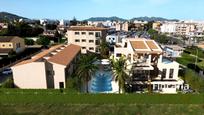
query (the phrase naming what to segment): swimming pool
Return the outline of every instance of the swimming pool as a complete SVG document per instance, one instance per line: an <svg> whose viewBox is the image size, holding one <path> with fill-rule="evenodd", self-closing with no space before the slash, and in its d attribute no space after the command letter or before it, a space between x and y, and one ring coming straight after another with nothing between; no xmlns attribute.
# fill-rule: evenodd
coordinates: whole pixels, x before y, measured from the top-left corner
<svg viewBox="0 0 204 115"><path fill-rule="evenodd" d="M93 77L92 78L90 86L91 89L89 90L93 93L103 93L112 91L112 83L111 85L112 79L112 72L110 71L104 71L100 72L102 71L97 71Z"/></svg>

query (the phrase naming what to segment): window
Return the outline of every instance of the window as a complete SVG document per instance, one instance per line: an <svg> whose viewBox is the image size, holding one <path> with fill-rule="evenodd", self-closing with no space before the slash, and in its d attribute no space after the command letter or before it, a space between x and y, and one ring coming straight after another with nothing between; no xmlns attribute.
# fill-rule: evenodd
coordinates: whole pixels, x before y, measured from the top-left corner
<svg viewBox="0 0 204 115"><path fill-rule="evenodd" d="M89 47L89 50L94 50L94 48L93 47Z"/></svg>
<svg viewBox="0 0 204 115"><path fill-rule="evenodd" d="M162 71L162 78L166 78L166 71L168 70L164 69Z"/></svg>
<svg viewBox="0 0 204 115"><path fill-rule="evenodd" d="M95 41L93 40L89 40L89 43L93 43Z"/></svg>
<svg viewBox="0 0 204 115"><path fill-rule="evenodd" d="M5 46L3 43L2 47L6 47Z"/></svg>
<svg viewBox="0 0 204 115"><path fill-rule="evenodd" d="M86 39L82 39L82 42L86 42Z"/></svg>
<svg viewBox="0 0 204 115"><path fill-rule="evenodd" d="M86 49L86 47L82 47L82 49Z"/></svg>
<svg viewBox="0 0 204 115"><path fill-rule="evenodd" d="M173 78L174 69L170 69L169 78Z"/></svg>
<svg viewBox="0 0 204 115"><path fill-rule="evenodd" d="M96 32L95 35L95 37L101 37L100 34L100 32Z"/></svg>
<svg viewBox="0 0 204 115"><path fill-rule="evenodd" d="M79 35L80 33L79 32L75 32L75 35Z"/></svg>
<svg viewBox="0 0 204 115"><path fill-rule="evenodd" d="M99 40L96 40L95 43L97 45L101 44L100 43Z"/></svg>
<svg viewBox="0 0 204 115"><path fill-rule="evenodd" d="M75 39L75 42L80 42L80 40L79 39Z"/></svg>
<svg viewBox="0 0 204 115"><path fill-rule="evenodd" d="M82 32L82 35L86 35L86 32Z"/></svg>
<svg viewBox="0 0 204 115"><path fill-rule="evenodd" d="M93 32L89 32L89 35L94 35L94 33Z"/></svg>
<svg viewBox="0 0 204 115"><path fill-rule="evenodd" d="M117 57L121 57L123 55L121 53L117 53L116 56Z"/></svg>
<svg viewBox="0 0 204 115"><path fill-rule="evenodd" d="M13 45L9 44L9 48L10 47Z"/></svg>
<svg viewBox="0 0 204 115"><path fill-rule="evenodd" d="M123 47L127 48L127 42L125 42L125 46Z"/></svg>

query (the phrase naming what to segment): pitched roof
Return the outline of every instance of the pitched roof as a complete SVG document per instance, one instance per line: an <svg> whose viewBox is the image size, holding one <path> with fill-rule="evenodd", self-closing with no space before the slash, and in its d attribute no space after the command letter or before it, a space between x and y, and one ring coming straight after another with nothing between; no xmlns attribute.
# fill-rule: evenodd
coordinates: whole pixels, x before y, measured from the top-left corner
<svg viewBox="0 0 204 115"><path fill-rule="evenodd" d="M98 27L88 26L70 26L72 27L68 28L68 30L77 31L100 31L107 30L107 28Z"/></svg>
<svg viewBox="0 0 204 115"><path fill-rule="evenodd" d="M51 62L66 66L71 62L80 51L81 49L81 47L77 45L70 44L69 46L68 46L64 49L55 55L48 59L49 62Z"/></svg>
<svg viewBox="0 0 204 115"><path fill-rule="evenodd" d="M20 38L21 39L20 37L14 36L0 36L0 42L9 42L16 38Z"/></svg>
<svg viewBox="0 0 204 115"><path fill-rule="evenodd" d="M41 52L34 56L30 59L26 60L16 64L16 65L13 66L17 66L29 63L34 62L42 58L51 52L62 46L63 45L57 45L55 46L54 46L47 50L45 50L42 52Z"/></svg>
<svg viewBox="0 0 204 115"><path fill-rule="evenodd" d="M12 51L14 49L9 49L5 48L7 49L1 48L0 49L0 53L8 53Z"/></svg>

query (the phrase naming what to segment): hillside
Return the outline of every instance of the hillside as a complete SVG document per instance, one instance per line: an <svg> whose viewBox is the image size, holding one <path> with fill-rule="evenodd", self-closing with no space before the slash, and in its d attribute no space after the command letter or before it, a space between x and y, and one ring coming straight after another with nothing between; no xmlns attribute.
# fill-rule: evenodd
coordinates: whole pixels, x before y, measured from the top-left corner
<svg viewBox="0 0 204 115"><path fill-rule="evenodd" d="M5 21L10 21L8 22L21 19L27 19L27 18L13 14L6 12L0 12L0 22Z"/></svg>
<svg viewBox="0 0 204 115"><path fill-rule="evenodd" d="M121 18L114 16L112 17L92 17L88 19L85 20L88 21L109 21L107 20L114 21L126 21L126 19Z"/></svg>
<svg viewBox="0 0 204 115"><path fill-rule="evenodd" d="M140 17L132 18L131 21L137 20L142 21L149 21L147 22L152 21L180 21L176 19L168 19L160 17L150 17L144 16L146 17Z"/></svg>
<svg viewBox="0 0 204 115"><path fill-rule="evenodd" d="M143 21L149 21L147 22L152 21L179 21L176 19L168 19L160 17L135 17L137 18L133 18L129 20L130 21L138 20ZM93 17L85 20L88 21L109 21L107 20L114 21L128 21L128 20L129 19L125 19L117 17L113 16L115 17Z"/></svg>

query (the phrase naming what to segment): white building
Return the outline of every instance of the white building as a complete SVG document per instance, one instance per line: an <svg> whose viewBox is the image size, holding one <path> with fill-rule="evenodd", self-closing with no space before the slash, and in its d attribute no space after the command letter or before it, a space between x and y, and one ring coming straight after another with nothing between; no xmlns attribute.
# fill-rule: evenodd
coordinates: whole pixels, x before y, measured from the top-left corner
<svg viewBox="0 0 204 115"><path fill-rule="evenodd" d="M128 36L123 34L122 35L120 34L113 34L111 35L107 35L106 38L106 42L110 43L111 44L115 44L123 41L121 40L124 39Z"/></svg>
<svg viewBox="0 0 204 115"><path fill-rule="evenodd" d="M166 58L167 57L171 57L176 58L177 57L181 57L182 52L183 54L184 48L181 47L177 45L165 45L164 48Z"/></svg>
<svg viewBox="0 0 204 115"><path fill-rule="evenodd" d="M176 93L176 90L184 88L183 87L183 83L185 82L179 78L178 77L179 64L178 63L174 61L170 61L164 58L163 57L163 52L159 45L153 40L141 39L136 39L132 38L134 39L124 39L123 38L122 43L118 44L114 47L114 58L117 59L122 56L125 56L127 60L127 70L131 73L127 73L132 77L131 85L137 90L148 88L149 85L153 91L153 92L168 93Z"/></svg>
<svg viewBox="0 0 204 115"><path fill-rule="evenodd" d="M76 61L79 57L81 47L71 44L69 45L60 45L54 46L49 49L42 52L34 56L30 59L21 62L11 67L13 72L13 78L15 86L19 88L26 89L43 89L52 88L57 89L66 87L66 81L68 77L68 76L72 74L75 68L75 65Z"/></svg>
<svg viewBox="0 0 204 115"><path fill-rule="evenodd" d="M176 31L176 23L166 23L162 24L163 25L159 28L162 30L159 30L163 33L175 33Z"/></svg>
<svg viewBox="0 0 204 115"><path fill-rule="evenodd" d="M60 19L59 25L62 26L67 26L71 23L69 22L71 21L62 19L61 21Z"/></svg>
<svg viewBox="0 0 204 115"><path fill-rule="evenodd" d="M67 31L67 32L65 36L67 37L68 41L68 43L78 45L82 47L82 53L87 53L87 51L93 52L95 53L99 53L99 46L102 39L104 39L105 41L106 31L107 29L106 28L102 28L89 26L74 26L70 27Z"/></svg>

